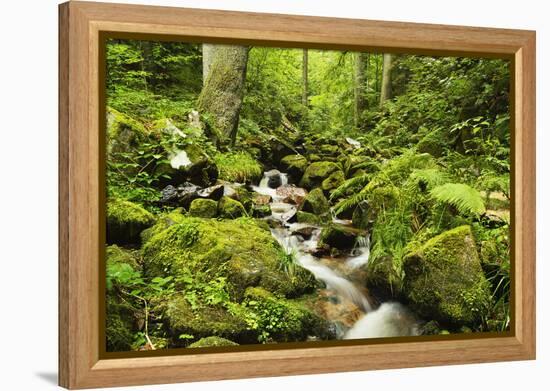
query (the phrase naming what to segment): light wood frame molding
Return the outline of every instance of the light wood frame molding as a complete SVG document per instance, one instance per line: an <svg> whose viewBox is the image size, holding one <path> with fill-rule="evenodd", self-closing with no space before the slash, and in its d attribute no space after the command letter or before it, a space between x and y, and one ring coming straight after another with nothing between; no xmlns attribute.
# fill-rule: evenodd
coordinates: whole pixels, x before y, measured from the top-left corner
<svg viewBox="0 0 550 391"><path fill-rule="evenodd" d="M282 15L72 1L59 5L59 328L59 384L70 389L84 388L319 373L531 359L535 357L535 32L531 31ZM447 55L464 55L509 58L513 69L511 95L512 133L513 249L512 331L504 336L495 337L402 341L321 347L304 344L300 348L128 358L102 358L99 349L99 291L103 285L99 282L100 230L100 181L103 164L100 160L101 112L99 94L99 76L100 34L105 31L176 36L195 41L226 42L247 42L274 46L340 48Z"/></svg>

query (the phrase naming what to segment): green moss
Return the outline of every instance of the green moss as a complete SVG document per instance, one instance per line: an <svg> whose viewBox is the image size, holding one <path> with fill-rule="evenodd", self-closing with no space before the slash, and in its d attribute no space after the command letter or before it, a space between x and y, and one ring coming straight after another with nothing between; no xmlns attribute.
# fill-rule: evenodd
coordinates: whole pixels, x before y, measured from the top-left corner
<svg viewBox="0 0 550 391"><path fill-rule="evenodd" d="M218 209L220 217L228 219L232 219L248 215L243 205L238 201L224 195L220 200L218 204Z"/></svg>
<svg viewBox="0 0 550 391"><path fill-rule="evenodd" d="M134 312L136 309L129 304L125 302L115 300L113 297L107 296L106 321L106 347L107 351L128 351L132 350L132 345L134 337L133 332L135 331L134 320Z"/></svg>
<svg viewBox="0 0 550 391"><path fill-rule="evenodd" d="M118 243L122 244L129 243L138 243L140 238L140 233L145 229L153 225L155 221L154 216L140 205L121 199L109 199L107 203L107 241L110 243Z"/></svg>
<svg viewBox="0 0 550 391"><path fill-rule="evenodd" d="M135 268L139 267L136 254L133 251L127 250L116 245L110 245L112 246L107 246L106 251L106 256L107 264L120 264L122 263L127 264Z"/></svg>
<svg viewBox="0 0 550 391"><path fill-rule="evenodd" d="M261 179L263 172L262 167L249 153L243 152L232 152L230 153L219 153L214 158L219 171L219 179L231 182L248 183L256 183Z"/></svg>
<svg viewBox="0 0 550 391"><path fill-rule="evenodd" d="M189 345L188 348L196 348L209 347L232 346L238 346L238 344L224 338L213 336L203 338Z"/></svg>
<svg viewBox="0 0 550 391"><path fill-rule="evenodd" d="M312 213L302 211L298 211L297 214L297 220L300 224L301 223L316 225L320 225L322 221L320 217Z"/></svg>
<svg viewBox="0 0 550 391"><path fill-rule="evenodd" d="M357 234L356 230L350 229L350 228L335 224L330 224L323 228L320 237L320 243L321 245L325 244L331 247L340 249L344 249L353 248L355 243Z"/></svg>
<svg viewBox="0 0 550 391"><path fill-rule="evenodd" d="M445 146L445 141L441 136L440 132L435 131L425 135L417 144L417 151L421 153L428 153L435 157L439 157L443 154Z"/></svg>
<svg viewBox="0 0 550 391"><path fill-rule="evenodd" d="M322 182L329 177L332 173L341 169L339 165L333 162L322 161L318 162L315 162L309 165L305 171L303 176L300 182L300 186L305 188L310 189L321 186Z"/></svg>
<svg viewBox="0 0 550 391"><path fill-rule="evenodd" d="M178 208L166 213L161 215L153 226L142 231L141 236L140 234L142 243L147 242L151 237L169 227L175 224L179 223L183 221L185 217L182 213L184 208Z"/></svg>
<svg viewBox="0 0 550 391"><path fill-rule="evenodd" d="M301 179L304 173L308 166L308 162L306 158L302 155L294 154L296 155L288 155L282 158L280 163L283 170L291 175L297 183Z"/></svg>
<svg viewBox="0 0 550 391"><path fill-rule="evenodd" d="M189 211L189 215L192 216L197 217L212 218L216 217L217 213L217 202L213 200L207 199L196 199L191 202Z"/></svg>
<svg viewBox="0 0 550 391"><path fill-rule="evenodd" d="M245 295L246 299L244 304L248 311L246 318L251 328L258 331L258 340L261 342L275 342L303 341L309 336L322 335L328 324L312 311L300 302L289 300L275 296L263 288L252 287L247 289Z"/></svg>
<svg viewBox="0 0 550 391"><path fill-rule="evenodd" d="M304 200L300 210L304 212L312 213L318 216L324 215L330 212L330 207L328 201L323 193L322 189L317 188L310 191Z"/></svg>
<svg viewBox="0 0 550 391"><path fill-rule="evenodd" d="M215 336L243 342L254 340L254 333L250 331L245 320L231 313L226 309L220 306L207 306L194 309L184 297L174 297L161 306L163 318L167 324L174 346L181 345L185 343L178 337L183 334L190 335L196 338L202 338Z"/></svg>
<svg viewBox="0 0 550 391"><path fill-rule="evenodd" d="M199 278L203 273L208 280L218 277L226 277L233 300L241 300L245 287L257 285L286 296L295 296L314 288L315 280L311 273L298 266L294 278L290 278L282 269L284 254L276 241L262 225L250 218L241 218L233 220L216 220L187 217L180 223L172 226L152 237L143 247L144 267L151 276L180 275L185 269Z"/></svg>
<svg viewBox="0 0 550 391"><path fill-rule="evenodd" d="M369 261L365 267L366 273L365 283L370 292L379 298L387 300L397 298L401 295L402 279L398 271L396 270L392 256L384 256Z"/></svg>
<svg viewBox="0 0 550 391"><path fill-rule="evenodd" d="M445 232L429 240L419 248L406 256L403 264L405 273L404 286L404 292L412 307L419 315L429 319L434 319L444 323L456 325L473 325L485 315L491 303L489 284L482 271L474 239L469 226L461 226Z"/></svg>
<svg viewBox="0 0 550 391"><path fill-rule="evenodd" d="M322 181L321 188L326 191L329 191L335 189L339 186L345 181L345 177L343 172L341 170L337 170L330 174L327 178Z"/></svg>
<svg viewBox="0 0 550 391"><path fill-rule="evenodd" d="M108 107L107 110L107 136L109 141L114 141L123 137L124 131L129 133L125 138L131 137L131 141L139 141L135 138L139 138L147 135L148 131L141 123L126 115L112 108Z"/></svg>

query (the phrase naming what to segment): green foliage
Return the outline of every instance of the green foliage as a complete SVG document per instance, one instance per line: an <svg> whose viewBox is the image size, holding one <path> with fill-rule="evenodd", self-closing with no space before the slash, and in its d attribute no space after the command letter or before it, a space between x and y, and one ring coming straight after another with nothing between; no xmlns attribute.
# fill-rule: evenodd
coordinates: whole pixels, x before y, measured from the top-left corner
<svg viewBox="0 0 550 391"><path fill-rule="evenodd" d="M231 152L229 153L219 153L214 156L214 161L215 161L219 171L219 178L226 181L243 183L256 181L261 177L263 172L262 167L248 152Z"/></svg>
<svg viewBox="0 0 550 391"><path fill-rule="evenodd" d="M447 203L457 208L460 213L467 214L479 215L485 212L485 206L479 191L465 184L453 183L447 183L433 188L430 193L438 202Z"/></svg>

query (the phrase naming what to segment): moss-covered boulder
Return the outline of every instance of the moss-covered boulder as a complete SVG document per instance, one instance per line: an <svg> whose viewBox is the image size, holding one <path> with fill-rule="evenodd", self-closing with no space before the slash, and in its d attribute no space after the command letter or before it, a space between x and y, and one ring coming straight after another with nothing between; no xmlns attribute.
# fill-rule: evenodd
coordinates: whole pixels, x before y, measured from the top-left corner
<svg viewBox="0 0 550 391"><path fill-rule="evenodd" d="M135 251L131 251L123 248L116 245L111 245L106 247L106 259L108 265L121 264L127 264L134 268L139 268L138 259Z"/></svg>
<svg viewBox="0 0 550 391"><path fill-rule="evenodd" d="M357 207L353 210L352 217L352 222L353 226L357 227L357 228L366 230L370 227L375 218L366 201L363 201L357 205Z"/></svg>
<svg viewBox="0 0 550 391"><path fill-rule="evenodd" d="M234 346L238 346L238 344L234 342L224 338L213 336L209 336L211 337L202 338L186 347L191 348L196 348L211 347Z"/></svg>
<svg viewBox="0 0 550 391"><path fill-rule="evenodd" d="M247 215L246 211L243 205L238 201L226 196L223 196L218 203L218 208L219 216L223 218L229 219L233 219Z"/></svg>
<svg viewBox="0 0 550 391"><path fill-rule="evenodd" d="M417 145L417 151L421 153L428 153L435 157L440 157L443 153L445 149L446 141L442 136L440 132L435 131L427 134L421 138Z"/></svg>
<svg viewBox="0 0 550 391"><path fill-rule="evenodd" d="M325 161L321 161L319 162L315 162L310 164L305 171L303 176L300 182L300 186L305 188L310 189L321 186L323 181L329 177L332 173L341 169L339 165L333 162Z"/></svg>
<svg viewBox="0 0 550 391"><path fill-rule="evenodd" d="M328 335L329 324L303 303L296 300L290 300L277 296L262 288L258 287L249 287L245 293L245 300L242 305L248 313L247 317L254 319L255 325L260 332L257 339L261 342L278 342L303 341L310 337L317 337L323 339Z"/></svg>
<svg viewBox="0 0 550 391"><path fill-rule="evenodd" d="M157 164L155 173L159 180L159 186L174 185L176 186L187 181L199 186L210 186L215 183L218 177L218 169L214 160L207 155L199 144L190 144L181 149L167 152L168 162Z"/></svg>
<svg viewBox="0 0 550 391"><path fill-rule="evenodd" d="M461 226L445 232L429 240L419 248L405 256L403 266L405 274L403 291L407 298L412 309L421 316L427 319L434 319L444 324L461 325L475 324L486 314L491 302L491 296L488 282L483 273L478 255L475 241L469 226Z"/></svg>
<svg viewBox="0 0 550 391"><path fill-rule="evenodd" d="M370 260L362 269L365 271L365 284L370 292L376 297L382 300L387 301L399 298L401 294L402 283L402 279L392 257L390 256L384 256L379 258Z"/></svg>
<svg viewBox="0 0 550 391"><path fill-rule="evenodd" d="M107 242L121 244L135 244L140 242L140 233L145 229L153 225L156 220L153 215L141 206L132 202L120 199L109 199L107 203Z"/></svg>
<svg viewBox="0 0 550 391"><path fill-rule="evenodd" d="M309 192L305 198L301 206L300 211L305 212L312 213L318 216L324 215L330 213L330 206L328 201L323 192L320 188L316 188Z"/></svg>
<svg viewBox="0 0 550 391"><path fill-rule="evenodd" d="M247 343L255 342L255 333L251 331L247 323L244 318L233 314L222 306L205 306L195 309L193 307L185 297L177 296L166 301L155 308L156 312L161 312L168 334L171 338L172 344L176 346L185 344L185 340L180 339L181 335L191 336L194 338L204 338L214 336Z"/></svg>
<svg viewBox="0 0 550 391"><path fill-rule="evenodd" d="M353 248L356 240L357 234L357 230L347 227L336 224L329 224L321 230L320 241L320 245L327 245L333 248L342 249L340 250Z"/></svg>
<svg viewBox="0 0 550 391"><path fill-rule="evenodd" d="M186 217L179 224L175 224L151 237L143 247L143 256L144 268L150 276L176 276L192 274L198 281L202 278L208 281L221 277L227 280L227 289L234 300L240 300L246 288L250 286L260 286L272 292L289 297L293 297L312 290L315 285L315 279L310 272L298 266L291 276L283 270L285 255L277 242L261 223L251 218L241 218L233 220L217 220Z"/></svg>
<svg viewBox="0 0 550 391"><path fill-rule="evenodd" d="M298 182L302 177L304 173L308 166L308 161L303 155L295 154L293 155L287 155L281 159L281 167L285 173L286 172L293 178L295 182Z"/></svg>
<svg viewBox="0 0 550 391"><path fill-rule="evenodd" d="M107 159L117 161L125 161L124 154L130 153L131 154L136 153L136 149L139 145L147 140L150 135L150 133L144 125L129 116L119 112L114 109L109 107L107 110Z"/></svg>
<svg viewBox="0 0 550 391"><path fill-rule="evenodd" d="M327 193L341 185L345 180L345 177L343 171L339 170L337 170L330 174L327 178L322 181L321 188Z"/></svg>
<svg viewBox="0 0 550 391"><path fill-rule="evenodd" d="M196 199L191 202L189 212L189 216L208 218L212 218L216 217L217 213L218 204L216 201L208 199Z"/></svg>
<svg viewBox="0 0 550 391"><path fill-rule="evenodd" d="M298 211L297 214L297 221L298 223L302 223L314 225L320 225L322 221L321 217L318 216L312 213L302 211Z"/></svg>
<svg viewBox="0 0 550 391"><path fill-rule="evenodd" d="M185 217L183 214L183 208L177 208L169 212L162 214L157 219L156 223L152 226L142 231L141 235L141 241L144 245L151 237L158 233L175 224L179 223L183 221Z"/></svg>

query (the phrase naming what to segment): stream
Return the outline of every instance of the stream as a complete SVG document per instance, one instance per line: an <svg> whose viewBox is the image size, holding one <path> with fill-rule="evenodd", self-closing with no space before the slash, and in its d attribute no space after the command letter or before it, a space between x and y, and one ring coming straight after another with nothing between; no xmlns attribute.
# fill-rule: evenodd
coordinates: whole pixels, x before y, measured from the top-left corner
<svg viewBox="0 0 550 391"><path fill-rule="evenodd" d="M251 186L254 192L271 197L270 203L271 215L265 218L272 221L271 233L287 254L292 254L295 262L312 273L318 281L322 282L325 288L320 291L324 303L322 310L324 317L335 326L337 339L374 338L419 335L419 324L413 314L402 304L394 302L377 303L360 281L365 272L362 267L369 262L370 248L370 237L367 233L357 236L354 246L338 257L321 255L317 250L322 227L316 225L292 222L298 206L284 201L285 197L278 194L277 188L289 185L288 175L274 170L265 173L258 186ZM333 224L351 226L351 221L332 217Z"/></svg>

